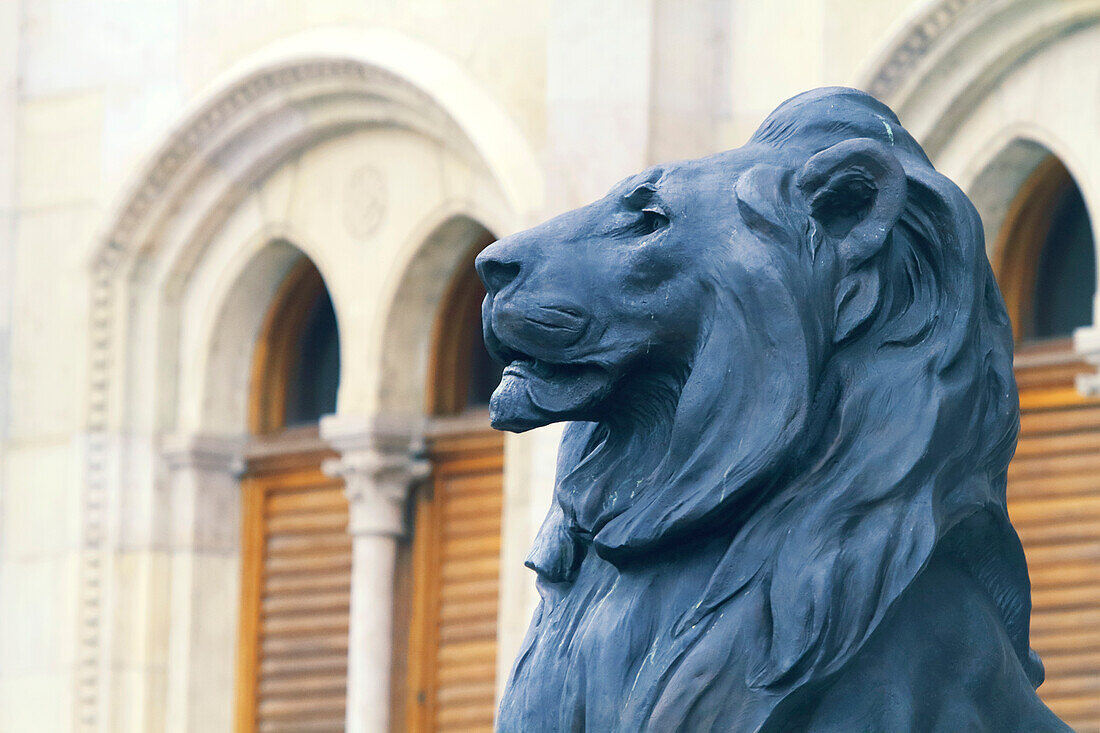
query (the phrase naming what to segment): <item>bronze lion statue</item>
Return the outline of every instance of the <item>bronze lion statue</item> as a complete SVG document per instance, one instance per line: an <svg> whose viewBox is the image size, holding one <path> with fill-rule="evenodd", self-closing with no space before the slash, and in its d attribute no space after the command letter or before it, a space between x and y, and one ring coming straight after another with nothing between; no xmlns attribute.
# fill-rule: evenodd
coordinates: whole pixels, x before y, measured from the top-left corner
<svg viewBox="0 0 1100 733"><path fill-rule="evenodd" d="M517 431L569 420L561 445L555 499L526 564L536 572L541 601L504 691L496 726L505 731L1068 731L1037 698L1043 667L1029 647L1030 588L1024 554L1006 511L1006 472L1020 425L1010 325L986 257L978 214L962 192L939 173L888 107L856 89L826 88L799 95L774 110L744 147L705 158L657 166L619 183L605 198L488 246L476 261L487 289L482 318L487 348L507 367L489 406L494 427Z"/></svg>

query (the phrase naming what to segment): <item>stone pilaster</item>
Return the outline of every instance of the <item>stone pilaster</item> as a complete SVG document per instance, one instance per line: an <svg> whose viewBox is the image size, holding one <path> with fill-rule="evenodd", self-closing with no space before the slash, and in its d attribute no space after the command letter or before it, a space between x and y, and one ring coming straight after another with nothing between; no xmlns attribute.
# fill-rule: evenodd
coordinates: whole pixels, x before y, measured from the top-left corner
<svg viewBox="0 0 1100 733"><path fill-rule="evenodd" d="M167 561L170 575L167 608L169 614L164 723L165 731L226 730L232 728L237 623L212 623L210 619L234 618L239 599L240 479L244 469L244 438L190 436L172 436L163 441L161 454L169 493L169 509L165 518L169 540Z"/></svg>

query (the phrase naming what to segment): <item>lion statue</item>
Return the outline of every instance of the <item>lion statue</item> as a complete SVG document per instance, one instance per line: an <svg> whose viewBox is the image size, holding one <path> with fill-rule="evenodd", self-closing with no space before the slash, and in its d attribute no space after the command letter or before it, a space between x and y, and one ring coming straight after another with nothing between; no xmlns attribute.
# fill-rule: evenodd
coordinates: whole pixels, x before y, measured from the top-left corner
<svg viewBox="0 0 1100 733"><path fill-rule="evenodd" d="M1044 672L1029 644L1030 588L1023 551L1006 511L1006 472L1020 424L1010 325L985 254L979 215L962 192L937 171L888 107L856 89L826 88L799 95L774 110L744 147L705 158L657 166L620 183L603 199L488 246L475 263L487 290L482 317L487 348L506 368L489 406L494 427L517 432L565 420L553 503L526 564L536 572L541 600L503 694L496 725L504 731L1067 731L1035 694Z"/></svg>

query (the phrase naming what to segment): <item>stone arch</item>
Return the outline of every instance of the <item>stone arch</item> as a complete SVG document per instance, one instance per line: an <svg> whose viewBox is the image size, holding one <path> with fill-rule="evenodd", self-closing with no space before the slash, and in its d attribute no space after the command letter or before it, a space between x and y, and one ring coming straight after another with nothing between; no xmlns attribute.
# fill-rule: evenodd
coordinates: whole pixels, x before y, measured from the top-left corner
<svg viewBox="0 0 1100 733"><path fill-rule="evenodd" d="M932 0L917 7L909 17L902 20L894 33L857 76L857 85L890 104L911 133L915 135L933 160L966 118L970 109L1015 68L1049 44L1100 23L1100 4L1094 0L1008 0L990 3L979 0Z"/></svg>
<svg viewBox="0 0 1100 733"><path fill-rule="evenodd" d="M987 254L993 262L1004 254L997 250L997 241L1009 209L1026 181L1046 158L1055 154L1048 145L1038 140L1034 134L1011 135L1009 141L997 140L994 146L995 152L979 157L979 162L974 166L977 172L965 187L968 194L981 216L985 232Z"/></svg>
<svg viewBox="0 0 1100 733"><path fill-rule="evenodd" d="M492 230L479 219L447 207L429 221L417 247L409 250L410 255L393 290L385 296L386 307L382 310L376 340L383 358L377 387L380 410L387 413L422 414L426 409L426 392L433 326L446 291L458 266L463 262L472 247L487 240Z"/></svg>
<svg viewBox="0 0 1100 733"><path fill-rule="evenodd" d="M506 113L457 66L437 52L390 31L352 31L313 30L276 43L227 72L197 102L124 193L89 264L92 281L88 349L87 446L81 502L82 551L78 585L78 639L75 718L77 730L97 730L107 724L108 699L119 696L111 681L115 668L123 668L105 642L120 627L107 611L145 602L124 594L147 592L117 584L116 547L148 546L155 536L156 511L147 506L163 499L157 485L182 462L202 470L232 471L232 443L210 441L204 433L232 433L240 423L239 390L209 376L241 364L242 339L254 325L258 304L290 259L289 252L268 245L277 235L301 245L298 232L250 228L237 213L252 205L249 190L303 151L358 130L381 128L408 131L485 171L493 191L480 193L505 228L516 228L531 220L542 201L541 174L532 152ZM194 673L198 659L174 659L165 673L185 677L178 683L143 682L143 690L126 689L140 710L144 699L166 696L168 712L181 727L193 724L190 685L204 687ZM236 237L237 249L214 246L227 228ZM222 279L208 275L213 259L227 270ZM215 346L230 339L236 352L218 355ZM198 403L180 397L193 389L204 396ZM214 302L224 302L226 311L212 316ZM157 650L147 649L137 656L157 656ZM186 644L172 644L186 656ZM141 516L121 518L124 510ZM266 248L261 260L250 258ZM203 310L207 320L192 318Z"/></svg>
<svg viewBox="0 0 1100 733"><path fill-rule="evenodd" d="M1074 176L1057 153L1032 137L1014 137L983 165L968 187L970 196L985 223L986 248L1013 321L1017 341L1030 336L1031 313L1035 304L1037 268L1042 257L1058 202L1071 189L1079 189ZM1096 245L1092 242L1093 263L1091 269L1095 271Z"/></svg>
<svg viewBox="0 0 1100 733"><path fill-rule="evenodd" d="M248 383L258 336L276 293L293 267L309 255L286 237L267 239L258 251L244 250L241 254L248 257L246 264L227 274L209 307L218 315L198 321L203 327L183 343L183 350L189 357L186 341L192 340L197 344L193 351L197 365L182 372L198 382L193 388L196 399L183 399L190 385L181 385L180 411L192 408L195 414L182 416L182 422L191 426L192 432L220 434L243 434L247 432L249 387Z"/></svg>

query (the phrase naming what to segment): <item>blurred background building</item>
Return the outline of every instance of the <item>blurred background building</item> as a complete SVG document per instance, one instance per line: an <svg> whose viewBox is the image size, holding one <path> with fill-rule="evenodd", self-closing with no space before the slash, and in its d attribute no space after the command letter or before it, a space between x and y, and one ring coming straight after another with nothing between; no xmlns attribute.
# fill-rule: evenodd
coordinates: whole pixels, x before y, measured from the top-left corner
<svg viewBox="0 0 1100 733"><path fill-rule="evenodd" d="M1034 589L1033 642L1048 666L1042 697L1080 731L1100 731L1100 400L1095 397L1096 240L1090 222L1100 211L1100 0L461 0L14 0L0 4L0 725L4 732L482 730L491 726L493 702L538 598L523 559L549 501L558 428L505 437L486 429L485 403L498 375L481 348L473 254L488 242L602 195L614 182L653 163L738 147L779 101L815 85L845 84L867 89L891 105L942 171L969 193L984 219L988 249L1016 325L1023 432L1009 482L1010 510L1026 546Z"/></svg>

